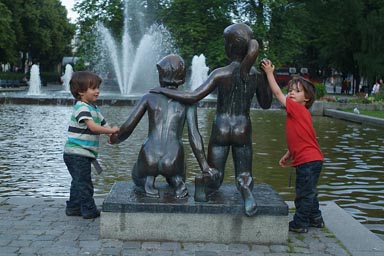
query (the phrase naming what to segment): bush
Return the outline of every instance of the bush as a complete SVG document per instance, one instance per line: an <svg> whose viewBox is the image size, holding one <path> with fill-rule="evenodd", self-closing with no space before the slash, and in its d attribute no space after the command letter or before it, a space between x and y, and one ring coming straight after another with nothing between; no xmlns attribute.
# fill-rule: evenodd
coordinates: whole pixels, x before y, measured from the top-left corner
<svg viewBox="0 0 384 256"><path fill-rule="evenodd" d="M326 95L326 86L322 83L314 83L316 91L316 99L320 99Z"/></svg>
<svg viewBox="0 0 384 256"><path fill-rule="evenodd" d="M379 103L384 103L384 90L380 90L379 93L375 94L373 97L373 101Z"/></svg>
<svg viewBox="0 0 384 256"><path fill-rule="evenodd" d="M82 71L87 70L87 66L86 66L84 61L83 59L79 59L75 64L73 69L75 70L73 71Z"/></svg>
<svg viewBox="0 0 384 256"><path fill-rule="evenodd" d="M61 77L59 73L55 72L41 72L40 76L42 81L43 81L43 85L45 83L56 83L60 81L60 77Z"/></svg>
<svg viewBox="0 0 384 256"><path fill-rule="evenodd" d="M21 80L23 79L25 75L24 73L16 72L0 72L0 79L3 80Z"/></svg>

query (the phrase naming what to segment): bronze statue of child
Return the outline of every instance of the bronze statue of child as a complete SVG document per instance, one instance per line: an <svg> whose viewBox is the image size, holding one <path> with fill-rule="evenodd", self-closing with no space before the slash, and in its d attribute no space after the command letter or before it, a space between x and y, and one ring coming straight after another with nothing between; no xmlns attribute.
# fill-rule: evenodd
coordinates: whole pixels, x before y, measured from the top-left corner
<svg viewBox="0 0 384 256"><path fill-rule="evenodd" d="M182 141L182 133L186 120L188 124L188 131L190 144L201 169L205 172L213 175L218 172L209 167L205 155L203 141L199 132L197 122L196 105L187 105L169 98L164 95L155 93L146 93L135 106L127 120L120 128L119 133L111 136L110 141L112 144L121 142L128 138L146 112L148 113L149 127L148 136L141 148L138 159L133 168L132 173L133 182L138 186L144 188L146 195L150 197L160 197L159 192L154 183L157 176L160 175L164 176L169 185L175 188L176 198L183 198L187 196L188 192L185 182L186 175L184 155L184 149ZM179 86L184 84L186 76L186 69L183 59L177 55L168 55L162 59L157 63L157 67L159 75L159 80L161 87L168 88L175 90Z"/></svg>
<svg viewBox="0 0 384 256"><path fill-rule="evenodd" d="M235 169L236 185L241 194L244 201L244 208L246 216L251 216L255 214L257 210L257 205L252 192L253 187L252 168L252 159L253 155L252 146L252 128L249 114L251 105L254 96L255 94L260 106L265 109L270 108L272 101L272 94L267 81L265 74L258 71L253 66L258 56L258 42L252 38L253 32L251 28L245 24L234 24L229 26L224 30L225 48L226 53L231 62L229 65L218 68L212 71L207 79L203 84L193 91L180 91L169 88L155 88L150 91L163 94L171 98L187 104L195 103L202 99L212 92L217 88L217 99L216 112L213 123L208 149L208 165L219 170L220 176L219 181L206 181L208 188L212 191L217 190L221 185L223 181L225 165L231 148Z"/></svg>

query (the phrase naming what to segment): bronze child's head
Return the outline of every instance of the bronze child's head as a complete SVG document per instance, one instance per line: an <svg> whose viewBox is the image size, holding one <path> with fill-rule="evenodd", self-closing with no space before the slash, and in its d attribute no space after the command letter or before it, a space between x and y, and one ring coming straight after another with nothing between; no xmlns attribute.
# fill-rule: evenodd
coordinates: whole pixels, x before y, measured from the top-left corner
<svg viewBox="0 0 384 256"><path fill-rule="evenodd" d="M178 55L171 54L166 56L159 61L156 66L159 74L159 80L161 87L177 87L180 85L184 84L186 76L186 70L184 62L184 60Z"/></svg>
<svg viewBox="0 0 384 256"><path fill-rule="evenodd" d="M227 55L230 59L243 58L246 56L248 49L249 42L252 40L253 35L253 31L249 26L245 24L240 23L238 24L234 24L229 26L224 30L225 50Z"/></svg>

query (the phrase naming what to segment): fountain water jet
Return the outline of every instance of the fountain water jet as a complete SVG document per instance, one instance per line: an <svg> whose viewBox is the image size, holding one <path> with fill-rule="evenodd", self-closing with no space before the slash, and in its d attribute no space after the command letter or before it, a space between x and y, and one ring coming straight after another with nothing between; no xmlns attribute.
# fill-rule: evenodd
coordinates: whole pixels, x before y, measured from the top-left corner
<svg viewBox="0 0 384 256"><path fill-rule="evenodd" d="M194 90L204 82L208 77L209 66L208 68L206 65L206 59L204 55L200 54L199 56L195 55L192 60L192 67L190 83L190 90L192 91Z"/></svg>
<svg viewBox="0 0 384 256"><path fill-rule="evenodd" d="M113 37L110 31L102 24L98 22L97 27L102 39L103 50L107 51L111 63L122 95L142 94L146 92L151 88L158 85L158 77L156 69L156 64L159 59L168 54L173 53L177 54L177 50L174 46L172 38L168 30L162 24L152 24L142 37L137 47L134 47L128 29L128 0L125 1L123 35L119 46L117 41Z"/></svg>
<svg viewBox="0 0 384 256"><path fill-rule="evenodd" d="M71 79L73 73L73 69L71 65L69 64L68 63L65 67L65 72L63 76L61 78L63 82L64 87L64 91L66 92L70 92L70 87L69 83Z"/></svg>
<svg viewBox="0 0 384 256"><path fill-rule="evenodd" d="M41 83L39 66L35 64L33 64L31 68L29 84L29 89L27 95L40 95L41 93Z"/></svg>

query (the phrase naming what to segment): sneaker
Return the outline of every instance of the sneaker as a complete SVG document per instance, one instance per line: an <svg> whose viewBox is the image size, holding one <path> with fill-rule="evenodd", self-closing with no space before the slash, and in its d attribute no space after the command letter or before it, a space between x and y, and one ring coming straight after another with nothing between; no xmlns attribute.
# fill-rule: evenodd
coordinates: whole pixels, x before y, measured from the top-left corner
<svg viewBox="0 0 384 256"><path fill-rule="evenodd" d="M85 215L83 215L83 218L86 219L92 219L100 217L100 210L96 210L95 212Z"/></svg>
<svg viewBox="0 0 384 256"><path fill-rule="evenodd" d="M306 233L308 232L308 228L299 226L297 224L296 225L294 221L290 221L292 222L289 222L289 231L290 231L298 233Z"/></svg>
<svg viewBox="0 0 384 256"><path fill-rule="evenodd" d="M80 216L82 215L80 209L72 209L66 208L65 212L67 216Z"/></svg>
<svg viewBox="0 0 384 256"><path fill-rule="evenodd" d="M309 225L310 227L323 228L325 227L325 224L322 217L321 216L313 219L310 219L310 223Z"/></svg>

